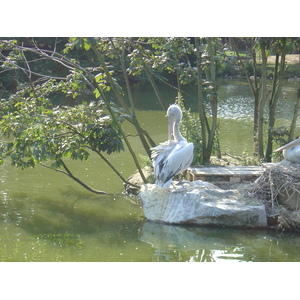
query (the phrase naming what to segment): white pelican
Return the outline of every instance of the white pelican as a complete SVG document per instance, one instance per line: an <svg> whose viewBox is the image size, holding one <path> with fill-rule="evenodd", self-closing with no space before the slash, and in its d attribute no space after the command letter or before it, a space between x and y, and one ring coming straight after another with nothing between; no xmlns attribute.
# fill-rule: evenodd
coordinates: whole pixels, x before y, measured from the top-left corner
<svg viewBox="0 0 300 300"><path fill-rule="evenodd" d="M296 163L300 163L300 138L297 139L279 148L274 151L275 152L283 151L283 156L286 160L291 161Z"/></svg>
<svg viewBox="0 0 300 300"><path fill-rule="evenodd" d="M168 141L161 143L157 146L151 149L152 151L151 157L153 162L154 170L156 176L156 180L155 184L159 187L163 188L171 186L172 179L175 175L179 174L179 182L181 182L181 176L185 170L189 167L193 159L193 151L194 147L193 143L188 143L186 139L182 136L179 130L179 126L182 118L182 112L179 106L174 104L168 108L167 113L168 118L169 116L168 131ZM174 140L171 139L173 133Z"/></svg>

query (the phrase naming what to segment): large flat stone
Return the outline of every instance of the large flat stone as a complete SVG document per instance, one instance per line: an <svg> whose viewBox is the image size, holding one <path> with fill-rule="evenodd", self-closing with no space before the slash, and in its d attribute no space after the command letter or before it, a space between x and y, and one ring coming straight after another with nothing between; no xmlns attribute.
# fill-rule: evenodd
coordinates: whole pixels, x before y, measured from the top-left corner
<svg viewBox="0 0 300 300"><path fill-rule="evenodd" d="M217 226L252 227L267 227L267 219L264 205L253 199L244 199L236 190L223 190L210 183L198 180L193 182L185 182L184 184L163 189L159 188L152 184L146 184L141 187L140 195L144 214L147 220L160 223L175 224L183 224Z"/></svg>
<svg viewBox="0 0 300 300"><path fill-rule="evenodd" d="M253 181L263 174L265 168L258 166L232 166L218 167L220 166L215 167L211 166L207 167L200 166L202 167L190 167L186 170L190 181L202 180L212 182L222 181L226 181L234 183L245 181Z"/></svg>

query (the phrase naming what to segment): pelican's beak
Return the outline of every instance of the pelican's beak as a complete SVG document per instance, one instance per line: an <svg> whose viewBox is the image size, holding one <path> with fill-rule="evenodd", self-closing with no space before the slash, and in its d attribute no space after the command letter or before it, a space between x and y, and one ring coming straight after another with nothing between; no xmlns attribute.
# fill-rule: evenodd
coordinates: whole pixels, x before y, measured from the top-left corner
<svg viewBox="0 0 300 300"><path fill-rule="evenodd" d="M173 130L173 125L172 118L169 118L168 123L168 140L169 142L172 138Z"/></svg>
<svg viewBox="0 0 300 300"><path fill-rule="evenodd" d="M278 152L286 149L293 146L300 144L300 138L299 138L295 140L275 150L274 151L274 152Z"/></svg>

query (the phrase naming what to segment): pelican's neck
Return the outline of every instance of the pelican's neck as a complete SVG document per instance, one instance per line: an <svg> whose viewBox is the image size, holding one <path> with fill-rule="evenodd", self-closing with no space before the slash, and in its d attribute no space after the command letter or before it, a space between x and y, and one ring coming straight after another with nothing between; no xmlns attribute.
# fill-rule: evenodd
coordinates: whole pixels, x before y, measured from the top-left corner
<svg viewBox="0 0 300 300"><path fill-rule="evenodd" d="M179 142L180 141L185 140L185 139L181 134L179 129L180 121L178 120L174 122L173 127L173 134L175 142Z"/></svg>

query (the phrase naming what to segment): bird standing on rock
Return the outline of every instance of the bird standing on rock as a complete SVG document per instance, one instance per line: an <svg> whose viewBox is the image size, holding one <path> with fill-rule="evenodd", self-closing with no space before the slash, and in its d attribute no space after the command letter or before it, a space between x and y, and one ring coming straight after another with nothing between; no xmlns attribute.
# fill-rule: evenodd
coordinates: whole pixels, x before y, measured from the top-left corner
<svg viewBox="0 0 300 300"><path fill-rule="evenodd" d="M155 183L158 187L163 188L169 187L171 185L172 179L175 175L179 174L179 182L181 182L181 177L183 173L190 165L193 159L193 151L194 147L193 143L188 143L186 139L180 134L179 126L181 122L182 116L182 112L180 106L176 104L174 104L169 107L167 111L167 115L169 119L168 126L168 141L161 143L157 146L151 149L152 151L151 157L153 162L154 170L156 177L156 181ZM173 133L174 140L171 140Z"/></svg>

